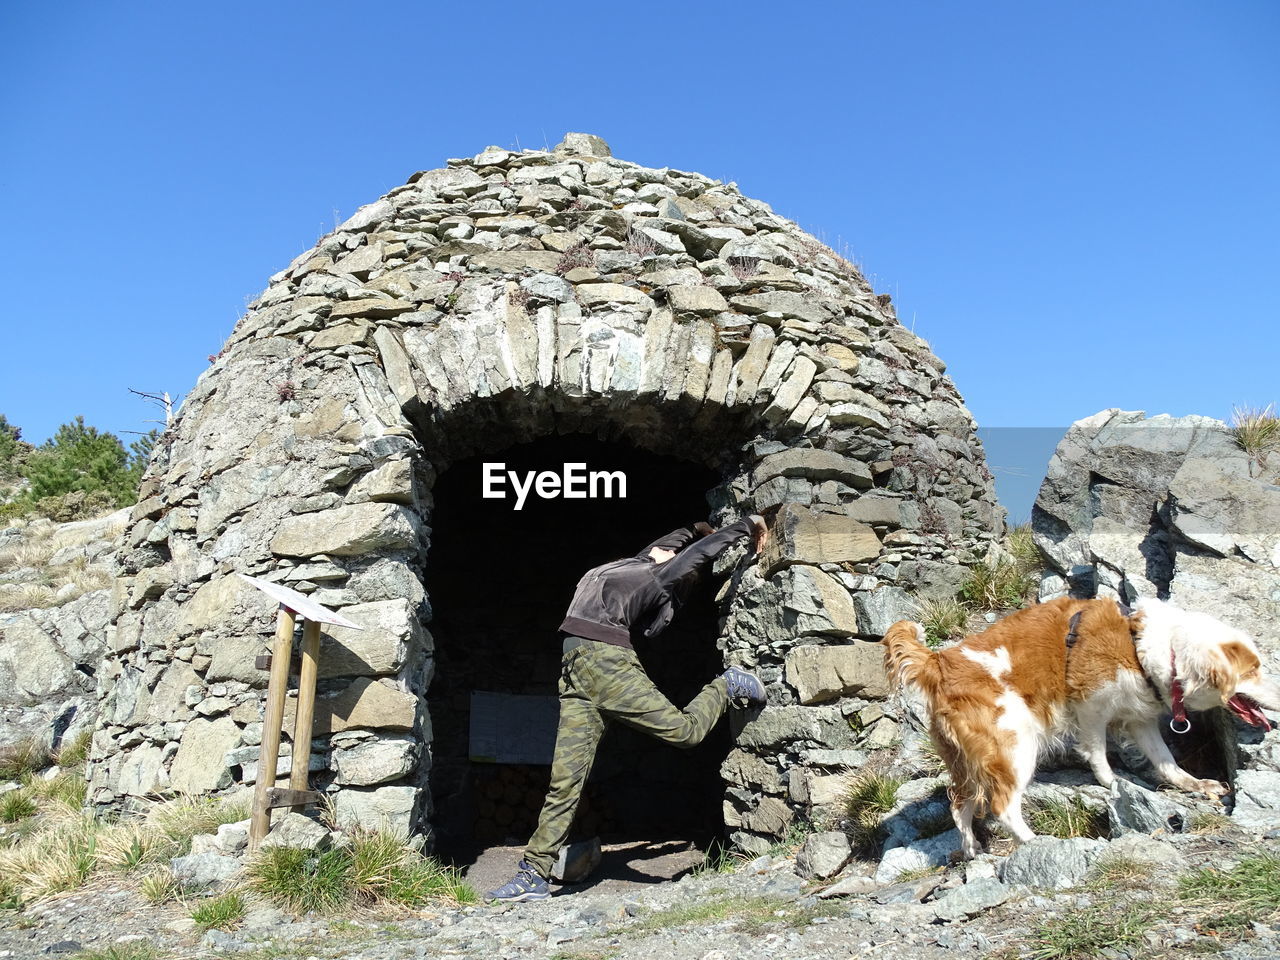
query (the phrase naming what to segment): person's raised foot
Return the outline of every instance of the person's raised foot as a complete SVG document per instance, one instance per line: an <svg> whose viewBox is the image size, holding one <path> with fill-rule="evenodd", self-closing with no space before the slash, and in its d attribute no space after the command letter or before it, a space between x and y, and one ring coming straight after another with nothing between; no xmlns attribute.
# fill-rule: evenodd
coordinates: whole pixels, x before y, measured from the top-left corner
<svg viewBox="0 0 1280 960"><path fill-rule="evenodd" d="M766 703L766 694L764 686L760 679L753 674L737 667L731 667L722 674L727 683L729 699L745 699L754 704L762 705Z"/></svg>
<svg viewBox="0 0 1280 960"><path fill-rule="evenodd" d="M523 859L519 862L515 877L503 885L486 893L483 898L488 902L505 902L509 903L535 901L548 898L550 894L548 881L540 876L530 863Z"/></svg>

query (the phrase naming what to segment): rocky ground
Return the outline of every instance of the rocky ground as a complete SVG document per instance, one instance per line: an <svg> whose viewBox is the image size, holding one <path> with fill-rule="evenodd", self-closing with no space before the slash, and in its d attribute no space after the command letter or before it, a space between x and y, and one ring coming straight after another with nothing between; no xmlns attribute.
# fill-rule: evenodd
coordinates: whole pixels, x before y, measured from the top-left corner
<svg viewBox="0 0 1280 960"><path fill-rule="evenodd" d="M662 956L668 960L772 960L776 958L1008 958L1028 956L1187 957L1215 954L1238 959L1280 956L1280 928L1274 926L1275 900L1246 916L1243 891L1200 898L1180 890L1179 882L1206 867L1225 872L1245 857L1280 853L1280 844L1227 827L1212 833L1127 836L1113 842L1042 838L1013 853L998 843L997 854L887 884L874 881L875 864L855 862L835 884L802 880L795 853L737 863L731 871L693 870L669 881L645 872L673 864L670 849L611 848L600 870L607 878L560 889L546 902L499 906L474 905L350 914L340 918L296 917L256 904L234 931L201 931L189 917L190 905L147 906L130 887L105 882L15 913L0 913L0 957L188 958L215 957L380 960L412 957L625 960ZM1106 849L1106 856L1089 856L1090 845ZM513 851L494 856L493 871Z"/></svg>

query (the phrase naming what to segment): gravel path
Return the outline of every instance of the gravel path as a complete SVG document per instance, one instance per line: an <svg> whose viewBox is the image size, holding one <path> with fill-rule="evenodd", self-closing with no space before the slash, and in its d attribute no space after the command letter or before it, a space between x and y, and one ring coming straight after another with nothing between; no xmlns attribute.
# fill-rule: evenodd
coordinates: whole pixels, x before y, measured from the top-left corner
<svg viewBox="0 0 1280 960"><path fill-rule="evenodd" d="M643 882L615 877L561 890L541 903L379 912L338 919L291 917L274 908L254 907L240 928L230 933L198 931L181 906L149 907L123 885L100 884L17 913L0 913L0 958L66 956L136 940L150 942L159 958L247 957L251 960L401 960L405 958L608 960L790 960L1013 958L1031 956L1045 932L1095 928L1113 936L1085 955L1118 958L1192 957L1216 954L1235 960L1280 957L1280 930L1260 923L1231 937L1214 928L1214 911L1180 902L1176 894L1176 877L1204 863L1227 867L1246 850L1240 837L1182 835L1169 838L1188 866L1103 890L1090 885L1051 894L999 883L990 877L998 857L848 897L822 899L821 889L798 878L793 858L762 858L731 873L695 873L674 881ZM974 916L943 922L949 896L974 903ZM1126 942L1117 924L1126 917L1146 917L1146 926ZM612 860L625 864L637 858L637 849L612 850ZM983 908L983 896L993 891L1005 902ZM1278 844L1246 849L1280 852ZM494 853L494 864L518 851Z"/></svg>

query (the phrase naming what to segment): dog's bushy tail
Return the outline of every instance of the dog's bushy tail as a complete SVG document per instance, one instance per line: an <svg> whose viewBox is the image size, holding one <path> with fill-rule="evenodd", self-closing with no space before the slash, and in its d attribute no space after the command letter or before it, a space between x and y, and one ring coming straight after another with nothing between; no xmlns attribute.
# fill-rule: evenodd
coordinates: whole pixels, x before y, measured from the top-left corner
<svg viewBox="0 0 1280 960"><path fill-rule="evenodd" d="M899 621L884 634L884 664L891 686L911 688L928 704L931 736L941 758L951 773L952 784L950 790L954 804L973 801L979 809L991 803L999 788L991 772L1003 762L990 734L991 719L967 709L956 709L950 698L944 695L947 688L940 654L924 645L924 626L911 621Z"/></svg>
<svg viewBox="0 0 1280 960"><path fill-rule="evenodd" d="M916 687L929 698L931 684L927 681L938 674L934 660L935 654L923 643L925 634L923 626L911 621L903 620L892 625L884 636L884 667L891 685Z"/></svg>

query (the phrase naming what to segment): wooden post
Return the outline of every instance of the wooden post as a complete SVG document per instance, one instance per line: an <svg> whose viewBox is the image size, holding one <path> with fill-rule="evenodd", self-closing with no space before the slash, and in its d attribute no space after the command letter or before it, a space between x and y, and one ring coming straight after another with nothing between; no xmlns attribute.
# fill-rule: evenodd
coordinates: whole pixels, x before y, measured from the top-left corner
<svg viewBox="0 0 1280 960"><path fill-rule="evenodd" d="M305 620L293 741L290 781L290 788L296 791L306 791L308 787L309 761L312 737L320 640L320 622ZM295 811L302 811L302 805L291 808Z"/></svg>
<svg viewBox="0 0 1280 960"><path fill-rule="evenodd" d="M252 810L249 843L250 852L256 851L260 843L268 834L270 827L269 791L275 786L276 772L292 650L292 643L296 616L293 610L281 603L278 611L277 626L262 731L259 763Z"/></svg>

